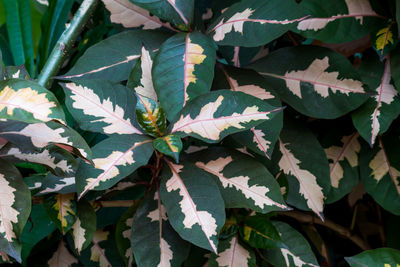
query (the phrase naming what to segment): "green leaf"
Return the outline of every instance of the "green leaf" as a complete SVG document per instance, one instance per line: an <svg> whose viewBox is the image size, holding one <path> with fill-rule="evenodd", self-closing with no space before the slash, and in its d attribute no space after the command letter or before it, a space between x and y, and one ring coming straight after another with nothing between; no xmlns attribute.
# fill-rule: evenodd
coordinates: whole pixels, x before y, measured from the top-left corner
<svg viewBox="0 0 400 267"><path fill-rule="evenodd" d="M96 44L88 49L72 68L64 75L57 78L70 80L93 79L103 79L117 82L127 80L130 72L136 61L141 56L141 50L143 45L152 51L159 48L160 44L169 37L168 33L154 31L132 30L116 34ZM115 47L118 47L118 52L115 51ZM107 55L104 57L99 57L99 55Z"/></svg>
<svg viewBox="0 0 400 267"><path fill-rule="evenodd" d="M125 108L129 106L133 108L136 104L136 98L132 92L124 86L104 80L87 80L85 81L73 82L62 84L66 97L66 105L71 114L79 124L82 129L86 130L110 135L113 134L142 134L135 124L136 118L134 110Z"/></svg>
<svg viewBox="0 0 400 267"><path fill-rule="evenodd" d="M399 40L395 37L398 36L396 24L394 22L390 22L389 25L386 21L386 23L382 23L377 26L371 34L371 42L373 46L373 47L377 52L381 59L383 59L386 55L388 53L395 48Z"/></svg>
<svg viewBox="0 0 400 267"><path fill-rule="evenodd" d="M84 201L77 202L77 218L75 222L72 227L72 234L74 242L74 246L77 252L79 253L88 246L91 242L93 238L94 234L96 230L96 214L92 206L88 202Z"/></svg>
<svg viewBox="0 0 400 267"><path fill-rule="evenodd" d="M225 221L224 203L217 185L210 176L206 172L187 162L178 165L165 160L167 166L163 170L161 175L160 196L162 202L165 206L171 225L178 233L182 238L198 246L217 253L218 241L218 234Z"/></svg>
<svg viewBox="0 0 400 267"><path fill-rule="evenodd" d="M302 267L306 266L311 267L315 267L319 266L310 246L305 238L298 232L287 224L282 222L272 221L272 223L276 228L280 235L282 241L286 247L282 248L276 248L262 251L264 255L273 266L280 267Z"/></svg>
<svg viewBox="0 0 400 267"><path fill-rule="evenodd" d="M212 267L226 266L231 267L237 266L246 267L253 267L257 266L256 263L256 257L254 251L247 246L242 243L237 235L233 235L233 236L227 239L220 241L218 249L219 255L211 254L210 258L208 262L209 266Z"/></svg>
<svg viewBox="0 0 400 267"><path fill-rule="evenodd" d="M18 66L8 66L5 68L4 75L4 79L20 79L31 80L30 76L24 65L20 65Z"/></svg>
<svg viewBox="0 0 400 267"><path fill-rule="evenodd" d="M58 0L54 1L49 1L48 5L42 19L41 24L41 32L39 46L39 59L38 68L41 70L45 64L51 52L62 33L66 29L66 25L70 16L70 13L74 0Z"/></svg>
<svg viewBox="0 0 400 267"><path fill-rule="evenodd" d="M189 252L190 247L188 243L181 239L171 226L166 215L166 209L160 200L159 192L153 189L145 197L139 206L133 218L132 232L130 237L131 239L131 244L137 265L140 266L181 266L182 263L186 258Z"/></svg>
<svg viewBox="0 0 400 267"><path fill-rule="evenodd" d="M46 166L58 176L69 176L74 174L76 170L77 166L77 161L71 154L60 148L55 146L51 146L44 149L40 151L20 149L18 146L9 143L0 150L0 157L4 159L15 163L20 162L27 162L40 164Z"/></svg>
<svg viewBox="0 0 400 267"><path fill-rule="evenodd" d="M394 84L397 90L400 91L400 47L399 47L395 49L390 53L390 65L392 77Z"/></svg>
<svg viewBox="0 0 400 267"><path fill-rule="evenodd" d="M274 225L270 222L267 216L261 215L254 215L256 216L251 216L246 219L242 224L239 232L243 240L245 241L253 247L257 248L268 249L279 247L283 246L282 245L280 236Z"/></svg>
<svg viewBox="0 0 400 267"><path fill-rule="evenodd" d="M311 15L311 16L298 24L296 30L297 32L305 37L316 39L329 43L343 43L362 38L364 36L369 33L370 27L377 21L376 18L380 16L372 8L369 0L355 1L347 0L343 0L324 2L317 0L303 0L298 8Z"/></svg>
<svg viewBox="0 0 400 267"><path fill-rule="evenodd" d="M283 200L280 188L275 179L263 165L251 157L236 151L223 148L214 147L190 155L189 159L193 161L197 167L204 170L214 177L218 184L222 195L224 199L226 208L249 208L258 212L266 213L271 211L284 210L288 209Z"/></svg>
<svg viewBox="0 0 400 267"><path fill-rule="evenodd" d="M76 174L76 182L78 193L80 198L90 190L104 190L109 188L116 184L119 181L135 171L137 168L146 164L151 156L153 152L152 140L149 137L137 135L123 135L121 136L111 137L99 143L92 148L94 166L85 162L81 161Z"/></svg>
<svg viewBox="0 0 400 267"><path fill-rule="evenodd" d="M153 143L155 149L163 154L174 158L177 163L179 162L179 155L182 149L183 145L180 137L175 135L169 135L161 137L160 137L154 140Z"/></svg>
<svg viewBox="0 0 400 267"><path fill-rule="evenodd" d="M37 123L31 124L17 121L13 121L0 121L0 130L1 128L0 136L19 146L22 149L28 149L33 150L33 147L40 151L41 149L51 145L55 145L60 147L85 159L91 160L92 155L91 151L85 140L74 130L57 122L51 121L44 123Z"/></svg>
<svg viewBox="0 0 400 267"><path fill-rule="evenodd" d="M186 105L172 124L171 133L178 134L182 137L187 136L191 136L209 143L216 143L228 135L250 129L267 120L271 120L282 108L276 108L253 96L240 92L235 92L228 90L218 90L198 97Z"/></svg>
<svg viewBox="0 0 400 267"><path fill-rule="evenodd" d="M62 194L52 195L46 198L45 199L44 206L49 217L50 217L64 236L67 232L71 229L75 222L77 218L77 204L75 200L75 193L70 193L68 194Z"/></svg>
<svg viewBox="0 0 400 267"><path fill-rule="evenodd" d="M232 5L209 27L208 32L219 45L225 45L251 47L263 45L270 42L279 37L296 26L298 22L303 20L307 17L303 10L293 1L287 1L271 0L261 2L257 0L246 0Z"/></svg>
<svg viewBox="0 0 400 267"><path fill-rule="evenodd" d="M19 239L22 233L31 211L31 196L28 188L24 182L22 177L18 170L12 165L1 159L0 160L0 173L1 193L0 204L2 208L2 215L0 219L0 250L14 258L19 262L21 262L21 246L19 242Z"/></svg>
<svg viewBox="0 0 400 267"><path fill-rule="evenodd" d="M323 213L324 200L330 189L329 170L328 160L323 149L311 131L298 122L289 120L285 120L283 129L279 141L279 149L275 151L272 160L286 176L289 184L287 203L303 210L311 210L315 213L322 219Z"/></svg>
<svg viewBox="0 0 400 267"><path fill-rule="evenodd" d="M385 209L394 214L400 215L400 166L398 157L398 149L400 149L400 141L397 135L392 134L382 137L384 138L378 137L377 142L373 149L371 149L367 146L363 146L360 155L360 167L360 175L365 189L374 199L378 203Z"/></svg>
<svg viewBox="0 0 400 267"><path fill-rule="evenodd" d="M155 137L159 137L164 135L166 128L166 117L164 111L156 101L150 98L137 94L137 99L136 110L137 120L140 126L145 132L151 136Z"/></svg>
<svg viewBox="0 0 400 267"><path fill-rule="evenodd" d="M56 176L50 173L46 175L46 176L41 178L41 184L39 189L37 193L37 195L43 195L52 193L65 194L72 193L76 192L75 183L75 177L66 177L64 178Z"/></svg>
<svg viewBox="0 0 400 267"><path fill-rule="evenodd" d="M400 113L400 97L398 92L392 84L391 81L391 73L390 60L388 57L384 63L384 64L378 61L377 56L369 58L365 58L362 64L359 68L359 72L361 73L363 78L370 88L375 90L376 94L368 99L368 100L362 107L352 114L353 124L360 134L370 145L374 144L377 136L387 131L393 120L397 118Z"/></svg>
<svg viewBox="0 0 400 267"><path fill-rule="evenodd" d="M65 116L60 105L55 96L51 92L34 82L20 79L8 79L10 80L0 81L0 119L11 119L29 123L40 122L46 122L52 120L57 120L63 122L65 121Z"/></svg>
<svg viewBox="0 0 400 267"><path fill-rule="evenodd" d="M143 29L157 29L163 27L165 27L171 30L176 31L169 23L165 23L161 21L158 17L151 15L149 11L138 6L133 4L130 0L102 0L106 7L111 13L110 20L114 23L121 24L127 28L134 28L143 26Z"/></svg>
<svg viewBox="0 0 400 267"><path fill-rule="evenodd" d="M124 260L126 266L132 266L133 262L134 262L133 253L131 245L131 236L133 220L133 216L134 216L139 205L135 204L129 208L121 217L118 222L116 226L116 243L118 250L120 254ZM140 246L143 247L143 243L141 243ZM154 232L149 232L152 234Z"/></svg>
<svg viewBox="0 0 400 267"><path fill-rule="evenodd" d="M173 36L163 43L155 57L152 72L154 87L161 105L167 114L167 118L171 121L187 103L198 96L209 92L210 90L214 75L214 68L216 55L215 46L211 40L206 36L198 32L192 33L179 33Z"/></svg>
<svg viewBox="0 0 400 267"><path fill-rule="evenodd" d="M308 116L316 118L334 119L343 115L355 109L367 100L367 88L363 83L351 64L345 57L334 51L323 47L305 46L297 46L284 48L278 50L252 64L251 67L257 71L266 78L268 86L275 89L283 100L299 112Z"/></svg>
<svg viewBox="0 0 400 267"><path fill-rule="evenodd" d="M259 75L254 71L230 67L226 67L223 71L227 85L220 88L229 88L233 91L239 91L256 97L275 107L280 107L281 105L279 98L275 92L267 85L264 78ZM247 131L244 131L233 135L234 140L235 140L250 150L268 158L270 157L283 125L283 113L279 113L273 118L269 122L265 122Z"/></svg>
<svg viewBox="0 0 400 267"><path fill-rule="evenodd" d="M345 196L359 183L359 154L361 149L360 140L359 142L360 136L357 131L349 134L342 134L339 132L331 132L322 140L322 144L329 162L331 191L327 194L325 202L328 203L333 203Z"/></svg>
<svg viewBox="0 0 400 267"><path fill-rule="evenodd" d="M148 51L143 45L141 53L141 57L138 59L131 72L129 78L127 82L127 87L134 90L138 94L145 97L149 98L157 102L157 95L154 89L153 81L152 76L152 70L154 55L151 51Z"/></svg>
<svg viewBox="0 0 400 267"><path fill-rule="evenodd" d="M350 257L344 258L351 267L372 266L383 266L387 267L392 266L399 266L400 262L400 251L395 249L389 248L377 248L379 249L368 250L361 253L357 255Z"/></svg>
<svg viewBox="0 0 400 267"><path fill-rule="evenodd" d="M32 26L30 4L30 0L3 0L4 6L6 13L7 28L10 45L14 60L15 65L20 65L25 64L29 69L31 74L34 74L34 64L33 62L34 58L33 45Z"/></svg>
<svg viewBox="0 0 400 267"><path fill-rule="evenodd" d="M194 7L194 0L162 0L158 1L150 0L129 0L133 3L141 7L146 9L161 19L168 21L174 24L178 28L182 30L189 30L193 19Z"/></svg>

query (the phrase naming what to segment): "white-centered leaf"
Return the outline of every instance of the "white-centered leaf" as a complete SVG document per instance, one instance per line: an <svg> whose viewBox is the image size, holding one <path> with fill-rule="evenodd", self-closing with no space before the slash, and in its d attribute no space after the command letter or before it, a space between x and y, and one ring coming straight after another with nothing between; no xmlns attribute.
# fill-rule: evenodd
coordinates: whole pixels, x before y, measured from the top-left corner
<svg viewBox="0 0 400 267"><path fill-rule="evenodd" d="M301 18L292 20L285 19L287 20L278 20L270 19L272 20L264 19L251 19L250 16L256 11L250 8L248 8L241 12L238 12L226 21L223 19L211 30L214 31L213 39L218 42L224 39L226 34L233 31L238 32L243 34L243 27L245 22L250 22L264 24L278 24L283 25L297 22L302 20L305 18Z"/></svg>
<svg viewBox="0 0 400 267"><path fill-rule="evenodd" d="M216 141L220 139L220 133L226 129L231 128L242 129L246 128L240 124L243 123L247 123L252 121L265 120L269 119L269 114L273 111L261 112L257 106L248 107L240 113L235 112L229 116L223 116L215 118L214 115L224 100L224 96L220 95L215 101L206 104L201 108L200 112L193 120L190 114L185 116L181 115L179 119L173 126L172 133L176 132L195 133L201 136L201 137Z"/></svg>
<svg viewBox="0 0 400 267"><path fill-rule="evenodd" d="M38 194L43 194L56 193L61 191L62 189L75 184L75 177L68 177L66 178L60 178L57 182L54 187L50 187L44 188L40 191L39 190Z"/></svg>
<svg viewBox="0 0 400 267"><path fill-rule="evenodd" d="M74 108L82 110L83 113L88 116L93 116L99 118L93 122L103 122L108 125L103 128L103 129L106 134L112 134L116 133L121 134L141 134L141 131L134 127L130 119L125 119L124 117L125 113L124 108L114 104L108 99L100 99L99 95L95 94L93 90L89 88L73 83L68 83L64 86L71 91L71 96L70 96L73 101L72 106Z"/></svg>
<svg viewBox="0 0 400 267"><path fill-rule="evenodd" d="M371 116L372 123L371 130L371 144L374 144L377 136L380 132L380 124L379 120L381 115L382 115L380 109L382 107L382 103L389 105L394 101L396 96L398 96L398 92L390 82L391 78L390 58L388 56L385 62L385 67L381 82L381 84L376 89L377 95L374 96L376 102L376 106Z"/></svg>
<svg viewBox="0 0 400 267"><path fill-rule="evenodd" d="M184 215L184 218L182 222L185 228L192 229L195 224L199 225L202 231L206 237L209 243L213 250L217 253L217 247L215 243L211 238L217 235L217 227L216 219L207 211L201 211L197 210L196 204L190 195L188 191L179 174L184 166L182 165L177 165L170 162L167 162L170 168L172 175L166 183L166 188L167 192L177 191L182 198L179 203L181 211Z"/></svg>
<svg viewBox="0 0 400 267"><path fill-rule="evenodd" d="M297 256L289 250L285 248L282 248L280 249L283 256L287 265L287 266L291 266L290 264L292 259L294 266L299 267L308 266L317 267L319 266L309 263L305 262L298 256Z"/></svg>
<svg viewBox="0 0 400 267"><path fill-rule="evenodd" d="M164 26L170 29L174 29L170 25L165 23L161 22L159 18L150 14L150 12L140 7L135 5L128 0L102 0L107 8L111 14L110 18L111 22L121 24L127 28L135 27L139 27L143 25L143 30L152 29L156 29Z"/></svg>
<svg viewBox="0 0 400 267"><path fill-rule="evenodd" d="M69 173L73 171L73 166L68 164L68 161L64 159L65 160L60 160L56 163L57 158L51 155L49 150L46 149L41 152L33 153L25 153L19 150L19 148L14 147L9 150L8 150L6 155L4 156L11 156L18 159L29 162L34 163L42 164L48 166L53 169L53 170L57 168L61 169L64 173Z"/></svg>
<svg viewBox="0 0 400 267"><path fill-rule="evenodd" d="M238 84L238 81L231 77L225 72L226 78L227 78L232 91L239 91L253 96L258 98L262 100L271 99L275 98L274 97L271 93L264 89L259 86L253 84L241 85Z"/></svg>
<svg viewBox="0 0 400 267"><path fill-rule="evenodd" d="M221 183L224 188L234 188L239 191L248 199L253 200L255 205L263 209L264 205L269 206L277 206L283 209L287 209L287 206L281 204L276 202L269 198L266 194L270 191L269 188L255 184L250 186L249 183L250 177L244 175L235 177L230 177L228 178L224 176L223 171L226 166L232 162L232 158L233 157L229 156L225 158L221 157L214 161L210 161L206 164L200 161L196 162L196 166L218 177Z"/></svg>
<svg viewBox="0 0 400 267"><path fill-rule="evenodd" d="M379 140L379 146L380 150L379 151L371 161L370 160L369 166L372 170L372 175L378 184L379 183L385 175L389 174L390 177L397 192L400 198L400 171L399 171L391 165L387 156L381 140Z"/></svg>
<svg viewBox="0 0 400 267"><path fill-rule="evenodd" d="M330 172L331 182L332 187L338 188L340 181L344 176L344 172L340 162L346 159L349 163L352 168L358 166L358 153L360 152L361 146L358 140L359 134L356 132L351 135L345 136L341 139L343 146L332 146L325 149L326 154L328 159L332 160L333 162L329 164L330 168Z"/></svg>
<svg viewBox="0 0 400 267"><path fill-rule="evenodd" d="M204 50L200 45L192 42L188 33L185 41L185 51L183 59L184 65L184 80L183 78L184 86L184 100L183 105L185 107L186 101L190 100L187 90L188 86L192 83L196 83L197 79L194 73L195 66L201 64L205 60L207 56L203 54Z"/></svg>
<svg viewBox="0 0 400 267"><path fill-rule="evenodd" d="M135 149L140 146L151 142L151 140L144 140L146 141L135 142L128 150L124 151L114 151L104 158L97 158L93 159L94 165L95 168L104 171L96 177L92 177L86 178L86 184L83 191L79 197L82 197L87 191L91 190L96 187L101 183L99 182L104 182L112 179L119 175L120 173L118 166L125 166L134 164L136 161L133 157Z"/></svg>
<svg viewBox="0 0 400 267"><path fill-rule="evenodd" d="M0 173L0 196L1 194L0 203L1 208L0 211L0 233L4 234L5 239L10 242L17 237L13 229L13 224L18 223L18 215L21 213L12 207L15 202L15 193L16 189L10 186L10 184L2 173Z"/></svg>
<svg viewBox="0 0 400 267"><path fill-rule="evenodd" d="M46 122L54 119L49 116L52 112L52 108L56 107L57 103L49 100L46 93L41 93L29 87L16 90L6 85L0 92L0 112L6 110L8 115L13 116L15 109L21 109L31 113L34 118L38 120Z"/></svg>
<svg viewBox="0 0 400 267"><path fill-rule="evenodd" d="M132 218L128 218L125 223L125 224L129 228L122 232L122 236L127 239L130 239L131 237L132 228L133 222L133 216ZM133 262L133 254L132 247L130 246L126 249L125 254L125 256L128 260L128 266L131 266Z"/></svg>
<svg viewBox="0 0 400 267"><path fill-rule="evenodd" d="M69 267L73 265L73 264L77 264L79 263L77 259L69 252L65 245L64 241L61 241L57 249L54 253L53 255L48 262L49 267Z"/></svg>
<svg viewBox="0 0 400 267"><path fill-rule="evenodd" d="M75 217L76 213L74 209L72 207L73 203L71 203L75 200L75 196L74 192L69 194L58 194L54 197L56 201L52 207L57 213L57 218L60 223L62 230L63 233L65 233L65 230L73 226L69 224L72 221L67 218L71 216Z"/></svg>
<svg viewBox="0 0 400 267"><path fill-rule="evenodd" d="M347 6L348 12L347 14L337 14L337 15L325 18L308 18L299 22L296 28L301 31L311 30L316 31L320 30L326 27L328 23L342 18L355 18L363 26L363 18L367 16L378 16L372 8L368 0L344 0Z"/></svg>
<svg viewBox="0 0 400 267"><path fill-rule="evenodd" d="M79 253L80 252L81 252L83 245L86 239L85 238L85 228L82 227L82 224L79 218L77 218L77 219L72 227L73 233L73 238L75 247Z"/></svg>
<svg viewBox="0 0 400 267"><path fill-rule="evenodd" d="M112 266L107 258L105 254L105 249L102 248L99 244L100 242L105 241L108 239L109 232L99 229L94 233L93 239L92 241L93 245L91 248L91 253L90 260L96 262L98 262L101 267L110 267Z"/></svg>
<svg viewBox="0 0 400 267"><path fill-rule="evenodd" d="M154 100L157 101L157 95L154 89L151 70L152 72L153 61L148 50L143 46L142 48L141 61L141 66L142 76L140 80L141 85L140 85L135 88L134 87L135 92L141 95Z"/></svg>
<svg viewBox="0 0 400 267"><path fill-rule="evenodd" d="M285 147L289 144L284 144L280 139L279 142L280 149L282 156L279 162L279 166L285 174L294 176L298 180L299 184L299 193L305 198L307 202L307 206L319 216L323 220L322 214L323 210L324 198L322 188L318 185L316 176L307 170L301 169L300 165L301 161L296 158L290 150Z"/></svg>
<svg viewBox="0 0 400 267"><path fill-rule="evenodd" d="M315 92L319 94L321 97L326 98L329 96L329 88L334 94L339 93L347 95L351 93L359 93L364 94L365 92L361 81L350 79L339 79L339 72L335 71L331 72L326 71L330 66L328 57L327 56L321 59L316 59L311 63L307 69L295 71L287 71L283 76L270 73L260 73L264 75L277 78L284 79L289 90L295 95L301 99L302 98L301 83L308 83L313 85Z"/></svg>
<svg viewBox="0 0 400 267"><path fill-rule="evenodd" d="M249 251L242 246L240 245L238 236L235 235L230 241L230 246L225 250L219 253L219 254L216 259L216 262L217 260L219 266L236 267L243 267L248 266L248 261L251 257Z"/></svg>

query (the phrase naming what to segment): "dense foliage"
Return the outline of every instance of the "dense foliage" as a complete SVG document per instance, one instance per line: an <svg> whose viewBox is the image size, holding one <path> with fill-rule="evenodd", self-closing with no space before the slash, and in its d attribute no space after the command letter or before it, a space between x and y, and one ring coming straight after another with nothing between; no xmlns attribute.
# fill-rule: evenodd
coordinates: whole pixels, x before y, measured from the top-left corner
<svg viewBox="0 0 400 267"><path fill-rule="evenodd" d="M31 266L376 266L400 266L400 141L399 136L400 92L400 52L398 27L400 23L400 0L158 0L0 0L0 261L4 264Z"/></svg>

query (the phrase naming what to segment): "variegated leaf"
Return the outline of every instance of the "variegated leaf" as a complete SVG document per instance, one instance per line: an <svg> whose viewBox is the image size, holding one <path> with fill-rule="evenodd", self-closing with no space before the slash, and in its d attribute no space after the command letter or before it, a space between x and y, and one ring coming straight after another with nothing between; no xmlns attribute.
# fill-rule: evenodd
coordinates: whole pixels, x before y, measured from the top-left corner
<svg viewBox="0 0 400 267"><path fill-rule="evenodd" d="M75 222L72 227L72 235L74 243L74 247L79 254L82 250L89 246L93 238L94 234L96 230L96 214L92 206L88 202L84 201L77 202L77 218Z"/></svg>
<svg viewBox="0 0 400 267"><path fill-rule="evenodd" d="M61 176L65 176L72 175L76 170L77 166L77 162L75 158L70 154L64 150L60 148L55 146L51 146L47 148L40 151L28 150L22 150L17 146L10 143L3 147L0 151L0 158L10 161L15 162L27 162L40 164L46 166L57 175Z"/></svg>
<svg viewBox="0 0 400 267"><path fill-rule="evenodd" d="M298 232L287 224L282 222L272 221L273 225L275 226L279 233L282 241L286 246L286 247L264 250L263 254L273 266L280 267L317 267L319 266L317 261L310 246L305 238Z"/></svg>
<svg viewBox="0 0 400 267"><path fill-rule="evenodd" d="M218 241L218 233L224 224L225 218L224 204L217 185L208 173L187 162L177 165L166 160L167 165L162 172L162 178L160 188L160 196L162 201L165 206L171 224L181 237L200 247L210 250L217 253Z"/></svg>
<svg viewBox="0 0 400 267"><path fill-rule="evenodd" d="M240 227L240 235L242 239L255 248L269 249L283 246L281 240L280 236L277 230L273 224L269 221L269 217L264 215L254 215L246 218Z"/></svg>
<svg viewBox="0 0 400 267"><path fill-rule="evenodd" d="M393 120L397 118L400 113L400 97L398 92L392 84L391 79L391 74L390 59L388 56L384 64L380 63L377 57L371 57L369 58L365 58L362 64L359 68L359 72L363 74L363 78L370 88L375 88L376 95L372 96L362 107L352 114L353 123L360 134L370 145L374 144L377 136L387 131Z"/></svg>
<svg viewBox="0 0 400 267"><path fill-rule="evenodd" d="M257 0L242 1L231 6L209 27L208 32L219 45L244 46L258 46L263 45L279 37L287 31L292 29L296 26L298 22L303 20L307 17L303 10L299 8L295 2L291 1L270 0L261 2Z"/></svg>
<svg viewBox="0 0 400 267"><path fill-rule="evenodd" d="M173 36L163 43L155 57L152 72L155 90L162 107L165 111L169 120L173 120L182 108L191 100L198 96L206 93L210 90L213 78L214 68L216 55L215 46L209 38L201 33L197 32L191 33L180 33Z"/></svg>
<svg viewBox="0 0 400 267"><path fill-rule="evenodd" d="M183 109L178 117L172 124L172 128L171 132L183 136L191 136L210 143L214 143L219 141L228 135L250 129L267 120L271 120L282 108L276 108L253 96L240 92L234 92L227 90L218 90L198 97L192 101Z"/></svg>
<svg viewBox="0 0 400 267"><path fill-rule="evenodd" d="M194 0L161 0L157 1L149 0L130 0L131 2L148 10L153 14L162 19L170 22L174 24L178 28L182 30L189 30L193 19L194 13Z"/></svg>
<svg viewBox="0 0 400 267"><path fill-rule="evenodd" d="M54 222L59 230L64 234L70 230L74 224L77 218L77 204L75 200L75 193L70 193L68 194L59 194L50 196L45 199L44 205L49 216Z"/></svg>
<svg viewBox="0 0 400 267"><path fill-rule="evenodd" d="M136 63L131 72L129 78L127 82L127 87L134 90L137 94L141 95L151 99L157 101L157 95L154 89L153 81L152 76L152 68L153 64L154 54L143 46L141 52L141 56Z"/></svg>
<svg viewBox="0 0 400 267"><path fill-rule="evenodd" d="M235 68L231 67L227 67L223 72L228 85L221 88L229 88L233 91L239 91L251 95L260 99L273 106L279 107L281 104L279 98L276 93L265 84L265 79L253 71ZM265 122L247 131L241 132L232 136L238 142L247 148L259 154L270 158L270 157L283 125L283 113L279 113L273 118L269 122Z"/></svg>
<svg viewBox="0 0 400 267"><path fill-rule="evenodd" d="M43 195L52 193L65 194L74 193L76 192L75 181L75 177L58 177L51 173L48 173L45 177L41 177L40 182L40 184L38 189L36 195Z"/></svg>
<svg viewBox="0 0 400 267"><path fill-rule="evenodd" d="M164 135L166 128L166 116L163 110L158 103L154 100L141 95L137 93L137 101L136 110L137 120L140 126L144 131L146 133L151 136L155 137L159 137Z"/></svg>
<svg viewBox="0 0 400 267"><path fill-rule="evenodd" d="M148 49L152 51L159 48L159 47L169 36L169 34L164 32L137 30L133 30L131 31L125 31L114 35L90 47L78 60L74 67L69 70L69 72L57 78L69 80L92 79L103 79L117 82L127 80L130 72L136 61L140 56L143 45ZM115 47L118 47L118 52L115 51ZM107 55L103 57L99 57L99 55Z"/></svg>
<svg viewBox="0 0 400 267"><path fill-rule="evenodd" d="M224 199L226 208L249 208L264 213L272 211L288 209L283 200L280 188L275 179L264 166L252 158L244 154L223 148L210 148L190 155L190 160L194 161L196 166L211 174L215 179L220 188L221 193Z"/></svg>
<svg viewBox="0 0 400 267"><path fill-rule="evenodd" d="M107 134L141 134L141 132L134 124L136 118L134 110L125 108L128 106L135 106L137 100L133 93L124 86L101 80L86 80L88 81L73 82L62 84L66 97L66 104L68 109L79 124L82 129Z"/></svg>
<svg viewBox="0 0 400 267"><path fill-rule="evenodd" d="M31 80L30 76L24 65L19 65L21 66L7 66L4 71L4 78L5 80L10 79L18 79Z"/></svg>
<svg viewBox="0 0 400 267"><path fill-rule="evenodd" d="M351 257L345 257L345 259L350 266L351 267L373 266L396 267L400 266L400 251L396 249L390 248L376 248L378 249L373 249L365 251L361 253Z"/></svg>
<svg viewBox="0 0 400 267"><path fill-rule="evenodd" d="M99 244L101 243L108 240L110 232L106 231L102 229L98 229L94 234L92 242L93 244L91 248L90 249L90 261L93 262L98 263L99 266L104 267L110 267L112 266L105 252L105 249Z"/></svg>
<svg viewBox="0 0 400 267"><path fill-rule="evenodd" d="M0 214L0 250L14 258L19 262L21 262L21 247L19 240L30 213L31 211L31 198L29 190L18 170L12 165L0 158L0 194L1 192L0 205L2 208Z"/></svg>
<svg viewBox="0 0 400 267"><path fill-rule="evenodd" d="M390 22L389 25L386 21L385 23L379 24L379 27L375 26L375 30L371 33L372 38L371 39L374 48L377 52L381 59L383 59L386 55L388 53L393 50L396 46L399 40L395 37L398 36L397 29L395 22Z"/></svg>
<svg viewBox="0 0 400 267"><path fill-rule="evenodd" d="M10 120L8 121L0 121L0 136L19 146L22 149L28 149L32 150L35 149L40 150L50 145L54 145L60 147L81 157L90 160L92 156L91 150L86 142L77 132L70 128L59 123L52 121L44 123L36 123L32 124Z"/></svg>
<svg viewBox="0 0 400 267"><path fill-rule="evenodd" d="M157 29L163 27L163 26L169 29L174 30L169 24L163 22L157 17L152 15L146 10L140 7L135 5L128 0L102 0L104 3L106 8L110 11L111 15L110 20L114 23L121 24L127 28L143 27L144 30L151 29Z"/></svg>
<svg viewBox="0 0 400 267"><path fill-rule="evenodd" d="M384 138L378 137L377 142L372 150L367 146L363 146L360 155L360 166L365 166L360 168L360 175L365 189L374 199L378 203L385 209L394 214L400 215L400 166L398 158L398 149L400 149L400 141L397 135L392 134L382 137Z"/></svg>
<svg viewBox="0 0 400 267"><path fill-rule="evenodd" d="M219 255L213 254L211 255L208 263L210 267L256 267L256 257L254 251L249 247L242 244L237 235L233 235L233 236L227 239L220 241L218 249Z"/></svg>
<svg viewBox="0 0 400 267"><path fill-rule="evenodd" d="M90 190L104 190L109 188L133 172L139 167L146 164L153 152L152 140L149 137L137 135L124 135L116 137L111 137L102 141L92 148L94 166L85 162L81 161L76 174L76 182L78 193L80 198Z"/></svg>
<svg viewBox="0 0 400 267"><path fill-rule="evenodd" d="M287 203L300 209L311 210L323 220L323 212L324 200L330 189L329 170L328 160L323 149L313 134L301 124L297 122L289 120L285 120L284 126L279 141L279 150L274 152L273 161L277 163L280 169L287 177L289 185Z"/></svg>
<svg viewBox="0 0 400 267"><path fill-rule="evenodd" d="M311 117L331 119L341 116L355 109L367 100L367 88L362 82L359 75L355 71L353 67L345 57L334 51L323 47L305 46L298 46L279 49L274 52L252 64L250 67L256 70L265 77L269 87L274 88L282 99L299 112Z"/></svg>
<svg viewBox="0 0 400 267"><path fill-rule="evenodd" d="M179 155L182 149L183 145L181 140L179 136L175 135L169 135L161 137L160 137L154 140L153 143L155 149L165 155L167 155L174 158L176 162L179 162Z"/></svg>
<svg viewBox="0 0 400 267"><path fill-rule="evenodd" d="M77 259L69 252L63 240L61 240L57 249L47 263L49 267L70 267L74 265L79 263Z"/></svg>
<svg viewBox="0 0 400 267"><path fill-rule="evenodd" d="M138 206L139 205L135 204L129 208L121 217L118 222L116 226L116 243L118 250L120 254L124 260L126 266L132 266L134 261L133 252L131 245L131 234L132 230L133 218L136 212ZM143 243L139 245L143 247ZM154 234L154 231L149 233Z"/></svg>
<svg viewBox="0 0 400 267"><path fill-rule="evenodd" d="M332 2L322 2L318 0L306 0L301 2L299 8L305 10L305 12L311 15L310 17L300 22L297 26L296 31L306 37L316 39L330 43L342 43L358 39L369 33L369 30L372 24L380 17L373 9L370 3L370 0L340 0Z"/></svg>
<svg viewBox="0 0 400 267"><path fill-rule="evenodd" d="M138 266L180 266L187 256L189 252L190 247L188 243L181 239L171 226L166 215L166 209L162 203L159 196L159 192L153 189L146 196L139 206L133 219L132 232L130 238L136 262Z"/></svg>
<svg viewBox="0 0 400 267"><path fill-rule="evenodd" d="M10 80L0 81L0 119L11 119L29 123L40 122L46 122L52 120L57 120L61 122L65 122L65 116L60 105L55 96L51 92L34 82L20 79L8 79Z"/></svg>
<svg viewBox="0 0 400 267"><path fill-rule="evenodd" d="M330 172L330 177L331 189L326 198L326 203L333 203L349 193L359 182L359 155L361 148L359 140L361 136L356 132L344 135L335 132L328 135L322 143L329 162Z"/></svg>

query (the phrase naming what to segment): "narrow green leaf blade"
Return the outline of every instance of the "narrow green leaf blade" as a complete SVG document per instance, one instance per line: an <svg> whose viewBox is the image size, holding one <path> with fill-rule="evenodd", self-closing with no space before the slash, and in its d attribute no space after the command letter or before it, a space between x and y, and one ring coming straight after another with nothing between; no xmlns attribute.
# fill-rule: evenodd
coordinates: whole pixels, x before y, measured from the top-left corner
<svg viewBox="0 0 400 267"><path fill-rule="evenodd" d="M351 267L374 266L398 266L400 263L400 251L395 249L389 248L380 248L376 249L365 251L357 255L350 257L344 258Z"/></svg>

